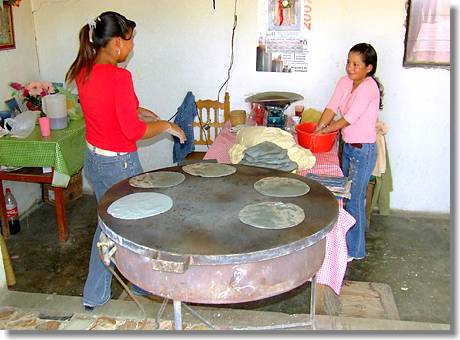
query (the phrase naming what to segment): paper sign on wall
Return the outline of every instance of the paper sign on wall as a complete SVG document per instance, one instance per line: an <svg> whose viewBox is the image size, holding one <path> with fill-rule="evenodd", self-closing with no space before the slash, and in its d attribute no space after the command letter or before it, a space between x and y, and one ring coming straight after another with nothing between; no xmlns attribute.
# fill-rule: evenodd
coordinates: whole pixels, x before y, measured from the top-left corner
<svg viewBox="0 0 460 340"><path fill-rule="evenodd" d="M256 63L256 70L263 72L306 72L308 69L308 45L312 27L312 0L260 0L259 5L259 16L258 21L259 39L257 48Z"/></svg>

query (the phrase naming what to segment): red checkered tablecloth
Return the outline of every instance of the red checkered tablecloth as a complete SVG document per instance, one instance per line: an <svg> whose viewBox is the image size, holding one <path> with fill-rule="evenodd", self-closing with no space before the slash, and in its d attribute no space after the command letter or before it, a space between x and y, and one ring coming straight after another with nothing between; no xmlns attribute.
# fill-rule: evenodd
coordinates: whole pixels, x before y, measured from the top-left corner
<svg viewBox="0 0 460 340"><path fill-rule="evenodd" d="M343 208L343 204L342 199L338 199L339 207L339 212L337 224L326 237L326 249L324 262L317 274L317 282L331 287L336 294L340 294L341 288L347 265L347 256L346 233L355 223L355 219L347 212ZM221 163L231 163L228 151L236 142L236 134L230 132L228 123L218 136L205 155L204 159L209 160L214 159ZM312 169L297 173L303 176L308 172L320 175L339 176L343 176L339 163L337 151L337 147L333 147L331 151L323 153L315 153L316 159L316 164Z"/></svg>

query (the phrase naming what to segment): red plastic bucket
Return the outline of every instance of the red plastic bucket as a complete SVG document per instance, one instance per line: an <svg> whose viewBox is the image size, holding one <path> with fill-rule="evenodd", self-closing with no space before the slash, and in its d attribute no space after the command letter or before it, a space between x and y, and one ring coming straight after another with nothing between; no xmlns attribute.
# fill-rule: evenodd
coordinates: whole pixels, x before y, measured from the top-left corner
<svg viewBox="0 0 460 340"><path fill-rule="evenodd" d="M313 152L317 153L330 151L335 143L338 131L326 134L315 134L313 133L316 127L317 123L307 122L309 123L303 123L296 126L296 130L297 134L298 142L302 147L310 149Z"/></svg>

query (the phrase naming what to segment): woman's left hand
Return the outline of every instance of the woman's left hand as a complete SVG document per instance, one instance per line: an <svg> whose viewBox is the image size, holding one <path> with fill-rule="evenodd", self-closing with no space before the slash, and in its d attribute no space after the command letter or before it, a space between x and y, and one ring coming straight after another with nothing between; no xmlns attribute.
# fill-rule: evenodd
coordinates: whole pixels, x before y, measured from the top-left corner
<svg viewBox="0 0 460 340"><path fill-rule="evenodd" d="M137 111L138 113L138 118L142 121L147 123L150 122L154 122L161 119L160 118L160 117L152 111L141 107L139 107Z"/></svg>

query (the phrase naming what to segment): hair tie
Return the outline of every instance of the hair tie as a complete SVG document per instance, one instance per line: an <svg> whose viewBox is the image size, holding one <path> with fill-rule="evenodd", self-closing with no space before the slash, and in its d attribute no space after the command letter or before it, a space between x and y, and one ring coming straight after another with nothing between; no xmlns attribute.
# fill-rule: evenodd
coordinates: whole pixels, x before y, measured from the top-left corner
<svg viewBox="0 0 460 340"><path fill-rule="evenodd" d="M93 37L92 39L93 31L96 27L96 20L99 21L101 20L98 16L95 20L90 18L87 18L87 23L89 27L89 40L92 44L93 42Z"/></svg>

